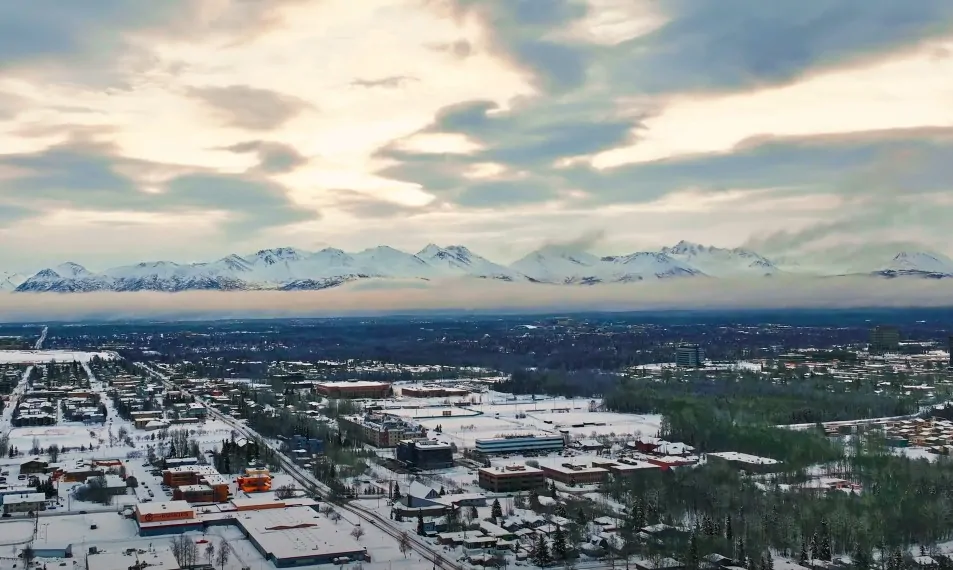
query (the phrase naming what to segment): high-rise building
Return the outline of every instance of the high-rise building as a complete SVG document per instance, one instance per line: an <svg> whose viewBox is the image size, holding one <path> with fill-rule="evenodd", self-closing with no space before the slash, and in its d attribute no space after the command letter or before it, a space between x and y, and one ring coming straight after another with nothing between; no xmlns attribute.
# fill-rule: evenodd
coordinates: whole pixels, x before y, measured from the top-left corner
<svg viewBox="0 0 953 570"><path fill-rule="evenodd" d="M683 344L677 347L676 356L676 365L679 367L684 367L697 368L702 366L704 362L704 353L701 347L697 344Z"/></svg>
<svg viewBox="0 0 953 570"><path fill-rule="evenodd" d="M899 343L900 337L899 330L896 326L879 325L870 330L869 348L870 352L875 353L893 352L899 350Z"/></svg>

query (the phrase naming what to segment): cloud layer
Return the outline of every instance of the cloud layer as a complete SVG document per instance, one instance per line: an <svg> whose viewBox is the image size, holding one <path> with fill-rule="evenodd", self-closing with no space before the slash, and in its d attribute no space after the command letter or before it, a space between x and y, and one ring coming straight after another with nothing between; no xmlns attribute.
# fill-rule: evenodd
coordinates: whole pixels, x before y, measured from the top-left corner
<svg viewBox="0 0 953 570"><path fill-rule="evenodd" d="M834 278L782 278L758 281L715 280L703 286L696 282L678 281L585 287L507 284L468 280L457 280L424 284L420 282L375 282L321 291L278 292L274 291L234 292L32 294L23 293L0 296L0 312L3 322L149 319L154 318L187 319L259 318L401 314L424 312L504 312L537 313L592 311L681 310L792 308L949 307L949 284L931 280L875 280L864 278L838 277Z"/></svg>
<svg viewBox="0 0 953 570"><path fill-rule="evenodd" d="M749 245L778 258L822 259L911 245L953 254L946 230L953 215L953 104L953 4L947 1L835 0L765 2L686 0L277 0L89 0L74 6L44 0L0 6L0 270L29 272L67 260L102 267L150 259L200 259L282 245L312 248L323 243L354 250L385 243L412 251L429 242L466 244L494 258L512 259L545 243L561 243L617 251L670 244L682 239L724 246Z"/></svg>

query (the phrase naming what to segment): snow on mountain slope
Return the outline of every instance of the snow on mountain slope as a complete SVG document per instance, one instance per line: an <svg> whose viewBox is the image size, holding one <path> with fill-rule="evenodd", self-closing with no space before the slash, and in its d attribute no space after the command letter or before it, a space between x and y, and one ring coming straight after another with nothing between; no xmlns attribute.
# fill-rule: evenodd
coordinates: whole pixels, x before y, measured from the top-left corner
<svg viewBox="0 0 953 570"><path fill-rule="evenodd" d="M436 270L451 275L463 275L481 278L489 278L507 281L526 281L527 277L505 266L494 263L474 253L464 246L454 245L443 247L434 244L430 244L417 253L417 257L421 259Z"/></svg>
<svg viewBox="0 0 953 570"><path fill-rule="evenodd" d="M876 274L888 277L907 276L916 276L940 278L945 277L953 277L953 260L941 254L928 252L904 252L899 253L891 259L889 263L873 272Z"/></svg>
<svg viewBox="0 0 953 570"><path fill-rule="evenodd" d="M603 274L606 268L601 259L587 252L556 246L546 246L527 255L511 264L510 268L534 280L545 283L572 284L586 284L599 283L603 281Z"/></svg>
<svg viewBox="0 0 953 570"><path fill-rule="evenodd" d="M23 292L159 291L172 292L191 290L316 290L361 283L367 286L400 283L401 288L454 277L576 285L635 282L658 279L715 277L755 278L782 273L777 264L752 251L704 246L683 241L657 252L638 252L627 255L598 257L588 252L560 246L546 246L505 267L478 255L461 245L442 247L430 243L415 255L383 245L351 254L334 248L311 252L286 247L262 250L245 256L233 254L211 262L182 264L170 261L144 262L94 273L75 263L66 263L40 271L28 278L0 273L0 290ZM875 277L915 276L929 278L953 277L953 260L937 253L906 251L898 254L877 269L846 269L836 273L796 272L823 275L862 274ZM787 267L796 262L787 259Z"/></svg>
<svg viewBox="0 0 953 570"><path fill-rule="evenodd" d="M608 281L623 282L641 281L648 278L662 278L699 276L703 273L690 265L676 259L665 253L647 252L639 252L628 255L604 257L601 260L606 267L605 274L609 276Z"/></svg>
<svg viewBox="0 0 953 570"><path fill-rule="evenodd" d="M780 269L768 259L752 251L740 248L728 249L702 245L681 240L676 246L663 248L662 252L709 276L718 277L768 276L780 273Z"/></svg>

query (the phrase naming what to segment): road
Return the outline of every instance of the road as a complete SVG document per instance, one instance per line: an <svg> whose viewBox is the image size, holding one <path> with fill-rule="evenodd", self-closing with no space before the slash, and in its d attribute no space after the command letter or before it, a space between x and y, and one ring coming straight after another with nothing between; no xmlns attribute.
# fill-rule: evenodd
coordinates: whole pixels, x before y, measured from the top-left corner
<svg viewBox="0 0 953 570"><path fill-rule="evenodd" d="M34 346L34 350L41 350L42 346L46 339L48 331L48 327L44 326L42 330L41 335L37 341Z"/></svg>
<svg viewBox="0 0 953 570"><path fill-rule="evenodd" d="M330 494L330 489L318 480L310 473L302 469L285 455L282 451L266 442L273 452L282 469L304 488L327 500ZM352 514L358 518L368 522L398 541L405 532L403 528L397 527L393 521L361 505L351 504L339 504L338 509ZM447 570L462 570L462 565L434 550L416 534L407 533L412 548L426 559L433 561L434 566ZM239 433L250 439L255 438L265 441L259 434L244 424L222 414L202 401L201 397L195 396L196 401L205 405L210 416L223 422ZM164 374L144 363L134 363L155 378L163 382L167 389L178 389Z"/></svg>

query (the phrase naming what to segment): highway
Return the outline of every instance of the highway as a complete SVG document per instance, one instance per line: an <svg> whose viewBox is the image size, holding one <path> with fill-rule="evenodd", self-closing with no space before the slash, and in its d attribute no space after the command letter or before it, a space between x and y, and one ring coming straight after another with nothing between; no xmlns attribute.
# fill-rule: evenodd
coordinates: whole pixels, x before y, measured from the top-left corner
<svg viewBox="0 0 953 570"><path fill-rule="evenodd" d="M48 331L48 327L44 326L42 330L41 335L37 341L34 346L34 350L41 350L42 346L46 339Z"/></svg>
<svg viewBox="0 0 953 570"><path fill-rule="evenodd" d="M225 423L237 432L248 438L256 438L264 441L273 452L282 469L304 488L327 500L330 494L330 489L318 480L310 473L302 469L285 455L281 450L269 444L256 432L244 424L222 414L202 401L198 395L195 400L205 405L210 416ZM381 530L398 542L405 529L396 526L393 521L362 505L350 504L339 504L337 509L347 512ZM411 547L424 558L433 561L434 567L449 570L462 570L462 565L440 553L435 551L415 533L407 532ZM167 376L147 364L138 362L134 364L162 382L167 388L175 390L180 389L172 383Z"/></svg>

